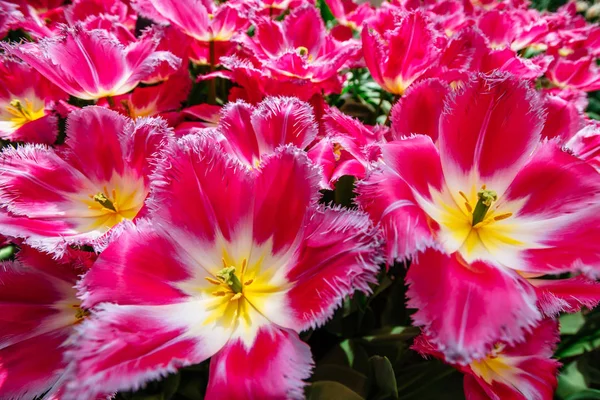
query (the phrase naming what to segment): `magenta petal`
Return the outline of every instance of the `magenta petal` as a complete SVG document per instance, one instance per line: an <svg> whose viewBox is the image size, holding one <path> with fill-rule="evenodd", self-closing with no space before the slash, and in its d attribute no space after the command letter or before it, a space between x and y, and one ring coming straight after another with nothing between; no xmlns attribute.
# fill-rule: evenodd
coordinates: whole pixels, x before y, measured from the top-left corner
<svg viewBox="0 0 600 400"><path fill-rule="evenodd" d="M255 185L253 239L256 244L264 243L268 240L272 240L272 250L274 254L288 250L302 233L302 229L308 210L316 204L318 193L319 172L317 168L311 163L305 153L294 147L288 146L265 158Z"/></svg>
<svg viewBox="0 0 600 400"><path fill-rule="evenodd" d="M61 347L68 338L72 328L58 329L20 342L11 346L0 349L0 391L4 399L32 399L43 394L55 384L65 366Z"/></svg>
<svg viewBox="0 0 600 400"><path fill-rule="evenodd" d="M159 378L182 367L202 362L220 349L230 337L221 330L203 323L201 316L203 305L196 302L190 302L160 306L120 306L106 303L95 310L94 315L83 323L73 341L73 347L65 357L71 362L69 370L68 398L78 399L91 398L96 394L126 390L136 390L148 381ZM196 315L191 310L199 310Z"/></svg>
<svg viewBox="0 0 600 400"><path fill-rule="evenodd" d="M273 152L279 145L290 144L302 149L308 146L314 139L317 134L317 128L312 107L307 103L299 100L293 97L268 97L258 105L257 109L253 113L251 119L252 125L254 129L261 154Z"/></svg>
<svg viewBox="0 0 600 400"><path fill-rule="evenodd" d="M210 22L208 12L203 1L197 0L159 0L149 0L155 10L159 15L178 27L184 32L197 40L204 41L208 41L212 39L209 29Z"/></svg>
<svg viewBox="0 0 600 400"><path fill-rule="evenodd" d="M443 109L446 96L450 93L450 87L438 79L430 79L412 85L405 95L392 108L391 113L392 135L397 139L414 134L422 134L430 136L434 142L438 140L438 134L440 118Z"/></svg>
<svg viewBox="0 0 600 400"><path fill-rule="evenodd" d="M250 349L240 340L232 341L211 359L210 368L210 376L206 396L207 400L265 399L303 398L304 379L309 378L313 364L309 346L300 340L297 333L292 331L269 326L264 326L258 333Z"/></svg>
<svg viewBox="0 0 600 400"><path fill-rule="evenodd" d="M428 217L417 203L409 186L393 171L384 170L372 174L363 182L359 184L357 201L364 210L368 212L373 221L379 224L382 230L385 241L386 261L390 266L396 261L403 261L417 252L436 244L428 221Z"/></svg>
<svg viewBox="0 0 600 400"><path fill-rule="evenodd" d="M507 75L476 75L466 86L464 90L458 93L449 101L440 123L440 134L439 145L443 168L446 178L458 179L473 170L479 175L480 180L498 193L502 193L517 172L527 160L539 140L543 121L542 109L539 98L527 84Z"/></svg>
<svg viewBox="0 0 600 400"><path fill-rule="evenodd" d="M431 195L430 188L434 188L440 191L444 185L444 178L438 150L432 141L431 137L424 135L417 135L401 140L395 141L382 145L382 154L386 165L406 182L410 188L426 199L430 199Z"/></svg>
<svg viewBox="0 0 600 400"><path fill-rule="evenodd" d="M551 316L555 316L562 312L569 312L571 313L579 311L582 307L595 308L600 301L600 283L596 281L582 276L573 278L552 280L546 279L529 279L529 281L534 287L537 293L539 306L546 315Z"/></svg>
<svg viewBox="0 0 600 400"><path fill-rule="evenodd" d="M379 270L379 244L376 231L366 214L338 209L321 208L311 217L299 249L297 262L287 273L287 279L295 283L287 295L291 307L296 317L294 330L301 331L319 326L332 316L335 309L340 306L343 298L357 290L370 293L369 283L374 283L376 274Z"/></svg>
<svg viewBox="0 0 600 400"><path fill-rule="evenodd" d="M541 316L535 305L536 296L533 290L517 273L478 261L467 265L456 253L450 256L429 248L414 260L409 269L406 280L409 285L408 294L408 306L418 310L413 317L415 325L422 326L424 331L449 362L466 364L474 359L486 356L496 342L503 341L511 344L522 340L526 329L534 325Z"/></svg>
<svg viewBox="0 0 600 400"><path fill-rule="evenodd" d="M100 257L78 285L83 299L83 306L90 308L101 302L112 302L123 305L138 304L147 304L156 305L176 303L185 298L186 294L175 285L191 277L188 265L194 265L189 259L185 259L185 253L177 244L158 234L148 221L139 220L136 225L128 224L123 228L123 232L114 240L113 244L103 251Z"/></svg>
<svg viewBox="0 0 600 400"><path fill-rule="evenodd" d="M67 138L66 145L68 149L65 153L65 159L89 177L101 181L109 181L114 171L120 174L124 173L125 163L121 141L127 129L132 130L131 121L116 112L102 107L92 106L70 113L67 124Z"/></svg>
<svg viewBox="0 0 600 400"><path fill-rule="evenodd" d="M58 212L65 212L64 204L68 203L68 195L83 189L87 179L77 170L62 159L52 149L42 146L27 145L16 148L6 147L0 157L0 199L10 212L16 215L22 215L32 219L47 217L51 219L58 219Z"/></svg>
<svg viewBox="0 0 600 400"><path fill-rule="evenodd" d="M223 107L220 120L218 126L219 130L227 140L226 146L243 162L250 166L254 166L257 161L260 160L260 152L257 137L250 118L255 108L243 101L238 101L233 103L229 103Z"/></svg>
<svg viewBox="0 0 600 400"><path fill-rule="evenodd" d="M559 148L555 142L547 142L538 149L527 164L520 171L506 192L505 199L519 202L520 206L515 216L516 224L516 233L522 232L531 236L536 245L524 251L520 265L511 267L530 272L543 273L555 273L571 271L575 269L597 274L600 251L599 233L596 228L600 220L600 184L596 170L585 162Z"/></svg>
<svg viewBox="0 0 600 400"><path fill-rule="evenodd" d="M227 240L231 240L235 232L242 225L251 221L251 208L239 199L250 199L252 194L251 173L240 163L224 154L219 146L214 145L215 138L190 135L169 144L163 154L152 180L153 191L148 200L148 205L154 216L176 242L185 238L193 238L195 244L187 243L192 247L205 242L213 243L220 234Z"/></svg>

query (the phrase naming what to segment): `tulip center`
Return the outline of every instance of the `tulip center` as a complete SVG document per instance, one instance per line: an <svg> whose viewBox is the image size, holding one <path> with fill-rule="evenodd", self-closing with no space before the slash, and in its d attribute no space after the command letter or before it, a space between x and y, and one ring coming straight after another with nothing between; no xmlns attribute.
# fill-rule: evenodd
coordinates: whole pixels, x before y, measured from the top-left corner
<svg viewBox="0 0 600 400"><path fill-rule="evenodd" d="M505 344L496 344L490 354L486 357L480 360L473 361L470 365L473 372L487 383L490 384L494 381L506 381L513 368L508 357L502 354L505 347Z"/></svg>
<svg viewBox="0 0 600 400"><path fill-rule="evenodd" d="M239 274L239 278L236 272L236 266L228 266L224 258L223 259L223 268L215 275L217 279L210 277L206 277L205 279L212 284L220 286L220 290L211 293L219 297L228 295L233 295L230 299L231 302L239 299L244 296L244 288L252 284L254 280L250 279L244 281L244 275L246 274L247 260L243 259Z"/></svg>
<svg viewBox="0 0 600 400"><path fill-rule="evenodd" d="M31 121L37 120L45 115L44 107L35 107L33 103L25 98L24 103L17 99L13 99L6 108L7 112L12 116L10 120L15 128L19 128L25 124Z"/></svg>
<svg viewBox="0 0 600 400"><path fill-rule="evenodd" d="M104 185L102 190L95 192L97 193L87 194L81 199L87 207L87 212L85 212L86 219L90 223L80 229L86 229L110 228L124 220L124 219L133 220L143 205L146 193L143 186L143 182L138 182L128 181L126 182L112 182L113 189L109 189L108 185Z"/></svg>
<svg viewBox="0 0 600 400"><path fill-rule="evenodd" d="M513 216L510 212L493 216L493 217L486 218L489 210L493 203L493 202L497 201L498 197L495 191L487 189L484 184L477 193L477 202L474 208L464 192L460 191L459 194L465 201L465 207L472 216L471 221L473 228L478 228L495 221L499 221Z"/></svg>
<svg viewBox="0 0 600 400"><path fill-rule="evenodd" d="M106 212L111 213L119 213L118 193L117 193L116 189L113 189L111 194L109 194L107 189L105 186L104 192L100 192L95 195L90 195L90 198L98 205L90 205L89 208L92 209L100 209Z"/></svg>
<svg viewBox="0 0 600 400"><path fill-rule="evenodd" d="M84 319L90 315L90 313L87 309L83 309L80 305L75 305L71 306L75 309L75 324L81 323Z"/></svg>

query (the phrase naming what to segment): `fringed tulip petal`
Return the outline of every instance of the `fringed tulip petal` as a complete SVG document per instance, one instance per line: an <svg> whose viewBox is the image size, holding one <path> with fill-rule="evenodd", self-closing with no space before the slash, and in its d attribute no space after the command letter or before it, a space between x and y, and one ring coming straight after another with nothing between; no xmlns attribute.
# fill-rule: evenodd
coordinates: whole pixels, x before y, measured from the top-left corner
<svg viewBox="0 0 600 400"><path fill-rule="evenodd" d="M379 243L373 240L375 232L366 214L358 212L348 212L341 209L321 208L312 216L306 228L300 249L298 250L296 263L287 273L287 279L294 283L287 295L290 308L295 315L294 330L301 331L321 326L330 318L345 296L352 295L356 289L366 293L372 292L368 284L376 282L372 279L378 271L377 265L380 261L378 249Z"/></svg>
<svg viewBox="0 0 600 400"><path fill-rule="evenodd" d="M128 92L151 73L161 62L166 62L174 67L182 61L169 53L155 51L159 41L157 35L149 31L137 41L125 47L106 31L98 29L87 31L79 23L73 27L64 28L58 36L42 39L37 43L27 43L9 48L9 52L21 58L53 83L69 94L79 98L92 100L104 97L118 95Z"/></svg>
<svg viewBox="0 0 600 400"><path fill-rule="evenodd" d="M433 141L437 141L439 134L439 127L440 117L442 113L446 96L450 93L450 87L441 81L436 79L430 79L414 84L407 92L393 107L391 111L392 135L397 140L415 134L421 134L430 136Z"/></svg>
<svg viewBox="0 0 600 400"><path fill-rule="evenodd" d="M565 279L530 279L528 280L534 287L537 293L540 308L547 315L552 317L557 315L561 312L567 312L571 313L579 311L582 307L593 308L597 306L600 301L600 283L594 280L581 276Z"/></svg>
<svg viewBox="0 0 600 400"><path fill-rule="evenodd" d="M206 395L206 400L230 400L246 398L265 399L274 399L278 398L295 399L304 398L303 388L306 384L302 381L310 376L313 363L309 346L300 339L297 333L290 330L281 329L275 326L267 326L259 330L251 346L247 346L240 340L231 341L218 353L211 360L211 372Z"/></svg>
<svg viewBox="0 0 600 400"><path fill-rule="evenodd" d="M75 336L72 350L67 353L67 360L76 359L67 388L67 398L90 398L99 393L139 388L146 382L166 375L181 367L199 363L216 353L228 340L231 333L227 328L208 321L211 300L191 300L161 306L121 305L105 304L96 308L94 315L81 326L80 334Z"/></svg>
<svg viewBox="0 0 600 400"><path fill-rule="evenodd" d="M463 186L462 190L467 194L472 183L467 181L472 173L480 182L501 195L508 186L518 170L522 167L537 144L543 124L542 110L539 98L526 84L506 75L478 75L471 79L463 90L453 96L449 101L447 111L443 113L440 125L440 134L439 143L441 159L447 184L455 190Z"/></svg>
<svg viewBox="0 0 600 400"><path fill-rule="evenodd" d="M110 229L123 220L135 218L142 209L149 187L150 160L170 134L165 124L159 120L143 119L134 122L114 112L100 107L89 107L72 113L67 121L67 139L64 146L56 150L41 146L27 145L22 147L5 149L0 158L0 199L8 212L0 216L0 231L9 235L25 238L28 243L51 252L63 253L67 244L89 244L102 248L105 236Z"/></svg>
<svg viewBox="0 0 600 400"><path fill-rule="evenodd" d="M411 189L405 182L392 171L385 169L382 171L373 173L366 180L359 184L357 201L364 210L369 213L372 220L380 225L385 240L386 258L387 265L391 265L396 261L403 261L420 251L435 245L436 241L432 234L427 215L423 211L415 199Z"/></svg>
<svg viewBox="0 0 600 400"><path fill-rule="evenodd" d="M511 344L522 340L526 330L533 326L542 317L535 305L536 299L534 291L519 275L482 262L467 263L456 253L450 256L433 249L428 249L413 261L407 274L408 292L408 306L418 310L412 318L417 326L421 326L430 339L450 363L469 364L472 360L485 356L496 342L503 341Z"/></svg>
<svg viewBox="0 0 600 400"><path fill-rule="evenodd" d="M0 390L3 398L18 399L32 398L41 395L57 383L64 371L66 364L62 358L66 343L74 328L86 315L75 295L75 282L79 275L85 271L83 259L77 261L75 251L57 261L47 254L38 252L23 244L14 261L5 262L0 273L0 360Z"/></svg>

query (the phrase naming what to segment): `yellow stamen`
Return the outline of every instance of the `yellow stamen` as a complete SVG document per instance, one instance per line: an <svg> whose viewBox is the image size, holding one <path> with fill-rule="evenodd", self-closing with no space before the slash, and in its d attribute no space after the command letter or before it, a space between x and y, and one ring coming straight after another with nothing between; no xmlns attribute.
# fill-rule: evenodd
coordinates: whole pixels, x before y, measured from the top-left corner
<svg viewBox="0 0 600 400"><path fill-rule="evenodd" d="M494 221L500 221L508 218L512 216L514 214L510 212L493 217Z"/></svg>
<svg viewBox="0 0 600 400"><path fill-rule="evenodd" d="M225 296L226 294L226 292L221 290L222 291L216 291L212 293L215 296Z"/></svg>
<svg viewBox="0 0 600 400"><path fill-rule="evenodd" d="M205 281L206 280L210 283L216 285L221 285L221 281L218 280L210 277L205 277Z"/></svg>
<svg viewBox="0 0 600 400"><path fill-rule="evenodd" d="M243 259L241 269L241 275L243 276L245 274L247 265L247 260L245 259Z"/></svg>
<svg viewBox="0 0 600 400"><path fill-rule="evenodd" d="M229 300L231 301L235 301L240 299L243 295L241 292L236 294Z"/></svg>

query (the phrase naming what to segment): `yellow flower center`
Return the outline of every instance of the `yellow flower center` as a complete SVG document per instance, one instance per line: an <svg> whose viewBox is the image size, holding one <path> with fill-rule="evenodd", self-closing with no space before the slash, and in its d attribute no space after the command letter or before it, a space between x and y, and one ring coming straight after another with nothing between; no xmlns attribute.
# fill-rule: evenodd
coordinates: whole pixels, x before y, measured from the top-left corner
<svg viewBox="0 0 600 400"><path fill-rule="evenodd" d="M81 308L81 306L79 305L74 305L72 306L75 310L75 320L74 324L78 324L82 322L85 318L89 316L90 314L89 310Z"/></svg>
<svg viewBox="0 0 600 400"><path fill-rule="evenodd" d="M473 372L487 383L490 384L494 381L501 382L505 382L510 381L510 376L514 369L510 362L510 358L502 354L505 347L503 344L496 344L495 347L489 355L483 359L474 361L470 365Z"/></svg>
<svg viewBox="0 0 600 400"><path fill-rule="evenodd" d="M93 194L89 194L87 198L83 200L87 206L89 217L94 220L88 229L105 228L110 228L117 224L125 219L132 220L143 206L143 201L145 197L139 188L129 191L125 191L117 184L114 189L110 190L104 185L103 190Z"/></svg>
<svg viewBox="0 0 600 400"><path fill-rule="evenodd" d="M467 193L458 190L457 196L452 196L439 194L434 196L434 208L428 208L428 213L433 220L440 224L442 239L454 251L458 250L468 263L476 259L481 259L513 247L524 245L517 236L517 225L513 222L503 222L513 216L513 212L506 212L520 206L512 202L498 202L498 196L494 190L488 190L484 184L479 191L474 185Z"/></svg>
<svg viewBox="0 0 600 400"><path fill-rule="evenodd" d="M484 184L477 193L478 200L474 208L472 206L468 198L463 191L459 191L460 196L465 200L465 207L472 216L471 220L473 228L477 229L485 225L508 218L512 216L510 212L494 216L490 216L486 218L486 216L493 202L497 200L497 195L495 191L486 189Z"/></svg>
<svg viewBox="0 0 600 400"><path fill-rule="evenodd" d="M244 296L244 288L252 284L255 279L250 279L244 280L246 274L247 260L243 259L239 274L240 274L239 279L236 273L236 267L232 266L228 266L224 258L223 259L223 268L216 274L216 278L206 277L205 279L209 282L220 287L219 290L212 292L213 295L219 297L231 295L230 302L238 300Z"/></svg>
<svg viewBox="0 0 600 400"><path fill-rule="evenodd" d="M6 108L6 110L10 115L9 120L13 125L14 128L17 129L27 123L38 119L44 116L45 114L44 106L37 107L29 100L25 99L23 104L19 99L13 99Z"/></svg>

